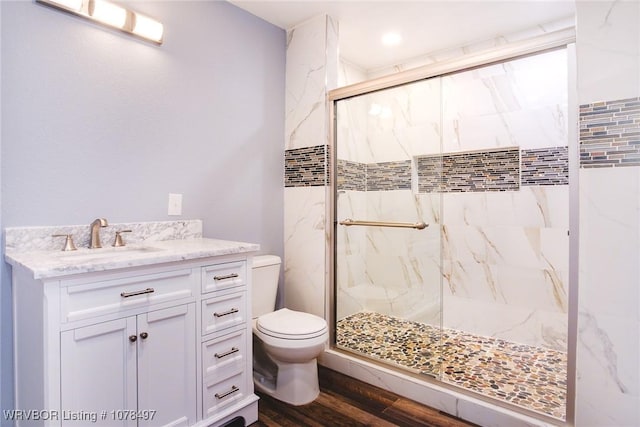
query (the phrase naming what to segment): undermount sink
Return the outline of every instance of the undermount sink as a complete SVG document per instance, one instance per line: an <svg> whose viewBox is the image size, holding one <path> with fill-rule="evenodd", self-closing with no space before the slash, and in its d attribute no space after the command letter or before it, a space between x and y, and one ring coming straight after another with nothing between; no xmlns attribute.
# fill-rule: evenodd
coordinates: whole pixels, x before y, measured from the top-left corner
<svg viewBox="0 0 640 427"><path fill-rule="evenodd" d="M126 246L122 247L112 247L92 249L80 249L76 251L65 251L57 253L54 257L62 261L78 262L90 260L98 260L106 258L112 258L127 255L132 255L163 251L164 249L148 246Z"/></svg>

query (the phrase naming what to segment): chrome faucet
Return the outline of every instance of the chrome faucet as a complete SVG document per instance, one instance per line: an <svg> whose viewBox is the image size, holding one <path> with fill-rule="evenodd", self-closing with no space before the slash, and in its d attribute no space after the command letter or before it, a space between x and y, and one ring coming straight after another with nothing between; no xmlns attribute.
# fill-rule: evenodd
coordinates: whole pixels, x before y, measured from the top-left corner
<svg viewBox="0 0 640 427"><path fill-rule="evenodd" d="M101 248L100 236L99 232L99 228L108 226L108 221L104 218L98 218L91 223L90 228L91 232L90 233L90 240L89 247L90 249Z"/></svg>

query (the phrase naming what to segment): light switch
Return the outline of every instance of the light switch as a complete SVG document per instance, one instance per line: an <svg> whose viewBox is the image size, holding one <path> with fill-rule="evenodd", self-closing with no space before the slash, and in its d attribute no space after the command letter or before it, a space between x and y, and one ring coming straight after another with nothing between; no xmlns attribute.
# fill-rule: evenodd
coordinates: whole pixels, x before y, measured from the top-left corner
<svg viewBox="0 0 640 427"><path fill-rule="evenodd" d="M182 194L169 193L168 208L168 215L182 215Z"/></svg>

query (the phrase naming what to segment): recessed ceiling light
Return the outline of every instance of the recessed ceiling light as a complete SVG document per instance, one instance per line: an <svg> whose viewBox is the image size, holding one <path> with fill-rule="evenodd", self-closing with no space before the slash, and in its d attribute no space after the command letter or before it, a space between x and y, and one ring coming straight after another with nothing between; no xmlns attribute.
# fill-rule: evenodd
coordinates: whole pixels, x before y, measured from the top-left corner
<svg viewBox="0 0 640 427"><path fill-rule="evenodd" d="M402 38L400 34L395 32L389 32L385 34L384 34L381 39L382 43L387 46L394 46L399 44L402 42Z"/></svg>

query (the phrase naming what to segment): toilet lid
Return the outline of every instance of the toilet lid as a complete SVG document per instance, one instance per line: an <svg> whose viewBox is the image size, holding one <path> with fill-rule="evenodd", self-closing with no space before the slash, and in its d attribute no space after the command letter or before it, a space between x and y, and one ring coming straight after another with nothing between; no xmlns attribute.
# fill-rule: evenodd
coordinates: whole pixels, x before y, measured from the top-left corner
<svg viewBox="0 0 640 427"><path fill-rule="evenodd" d="M307 313L295 311L284 308L261 316L257 319L256 328L261 332L271 336L287 339L303 339L316 337L323 334L327 329L327 325L325 320L317 316Z"/></svg>

